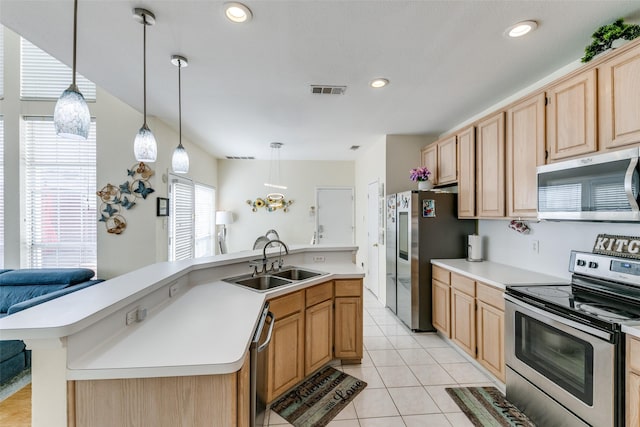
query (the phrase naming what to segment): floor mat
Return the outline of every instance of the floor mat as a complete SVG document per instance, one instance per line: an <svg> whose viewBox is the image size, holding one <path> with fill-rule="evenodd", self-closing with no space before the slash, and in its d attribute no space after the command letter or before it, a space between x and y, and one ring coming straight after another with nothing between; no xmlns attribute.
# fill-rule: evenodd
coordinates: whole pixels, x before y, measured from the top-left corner
<svg viewBox="0 0 640 427"><path fill-rule="evenodd" d="M460 387L458 388L446 388L447 392L469 419L475 427L535 427L535 424L524 414L512 404L506 400L505 396L498 390L494 387Z"/></svg>

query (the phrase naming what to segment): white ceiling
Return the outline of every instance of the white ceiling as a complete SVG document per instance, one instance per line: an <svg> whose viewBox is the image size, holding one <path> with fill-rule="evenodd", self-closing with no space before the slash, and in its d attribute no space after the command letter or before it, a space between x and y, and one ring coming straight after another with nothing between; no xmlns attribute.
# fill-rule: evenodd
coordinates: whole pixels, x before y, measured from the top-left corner
<svg viewBox="0 0 640 427"><path fill-rule="evenodd" d="M501 1L465 0L381 1L351 0L245 0L253 13L253 20L247 24L234 24L225 19L221 1L79 0L78 59L78 71L134 108L142 111L142 26L131 17L133 7L145 7L155 14L157 23L147 30L148 90L148 114L157 116L177 128L177 69L169 62L172 54L186 55L190 66L183 70L183 134L220 158L228 155L270 158L269 142L282 141L281 159L354 160L352 145L368 146L388 134L439 134L582 56L594 29L623 16L630 23L640 21L639 0ZM71 63L73 0L0 0L0 21L67 64ZM508 39L503 33L507 26L530 18L539 22L538 30L521 39ZM309 85L347 85L345 95L311 95ZM387 77L392 83L384 89L372 90L367 84L375 77Z"/></svg>

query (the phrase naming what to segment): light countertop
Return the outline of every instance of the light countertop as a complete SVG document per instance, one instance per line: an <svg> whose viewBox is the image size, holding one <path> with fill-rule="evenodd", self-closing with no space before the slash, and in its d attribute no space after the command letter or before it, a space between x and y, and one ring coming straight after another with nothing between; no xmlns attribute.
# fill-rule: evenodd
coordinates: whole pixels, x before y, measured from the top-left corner
<svg viewBox="0 0 640 427"><path fill-rule="evenodd" d="M622 332L632 336L636 338L640 339L640 324L638 325L623 325L622 328Z"/></svg>
<svg viewBox="0 0 640 427"><path fill-rule="evenodd" d="M473 279L504 290L507 285L518 284L531 284L568 283L566 279L547 275L506 265L488 261L476 262L470 262L465 259L433 259L430 263L469 277Z"/></svg>

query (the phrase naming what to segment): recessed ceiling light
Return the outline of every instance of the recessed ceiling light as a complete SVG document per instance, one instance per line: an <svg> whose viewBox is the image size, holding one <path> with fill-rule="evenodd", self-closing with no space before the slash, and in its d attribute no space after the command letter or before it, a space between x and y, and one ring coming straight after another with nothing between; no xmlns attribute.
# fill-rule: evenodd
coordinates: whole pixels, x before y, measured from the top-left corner
<svg viewBox="0 0 640 427"><path fill-rule="evenodd" d="M515 24L508 28L507 28L506 32L508 36L514 38L523 36L536 29L538 25L536 21L530 20L526 21L519 22Z"/></svg>
<svg viewBox="0 0 640 427"><path fill-rule="evenodd" d="M389 84L389 80L384 78L377 78L373 80L372 80L370 84L371 87L376 88L380 88L384 87Z"/></svg>
<svg viewBox="0 0 640 427"><path fill-rule="evenodd" d="M226 17L231 21L237 23L242 23L250 21L252 18L252 13L250 9L242 3L234 2L229 2L224 4L224 8Z"/></svg>

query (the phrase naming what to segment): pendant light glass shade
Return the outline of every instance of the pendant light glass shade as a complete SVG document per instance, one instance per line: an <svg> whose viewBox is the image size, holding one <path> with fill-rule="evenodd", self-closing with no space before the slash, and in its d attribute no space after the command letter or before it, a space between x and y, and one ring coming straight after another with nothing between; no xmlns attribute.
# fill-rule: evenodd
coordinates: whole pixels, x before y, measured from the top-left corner
<svg viewBox="0 0 640 427"><path fill-rule="evenodd" d="M77 34L77 13L78 1L74 0L74 17L73 40L72 82L68 89L63 92L56 103L54 111L54 123L57 135L64 138L78 140L87 140L91 121L90 111L83 96L76 85L76 56Z"/></svg>
<svg viewBox="0 0 640 427"><path fill-rule="evenodd" d="M157 159L157 144L154 136L147 124L146 117L147 117L146 110L146 27L155 24L155 16L148 10L137 7L134 11L134 18L143 24L143 109L144 121L142 126L136 135L134 142L134 153L135 157L138 162L155 162Z"/></svg>
<svg viewBox="0 0 640 427"><path fill-rule="evenodd" d="M187 67L188 63L185 57L178 55L173 55L171 59L172 64L178 67L178 96L179 118L179 144L173 152L172 161L172 168L175 173L187 174L189 170L189 157L181 142L181 68Z"/></svg>

